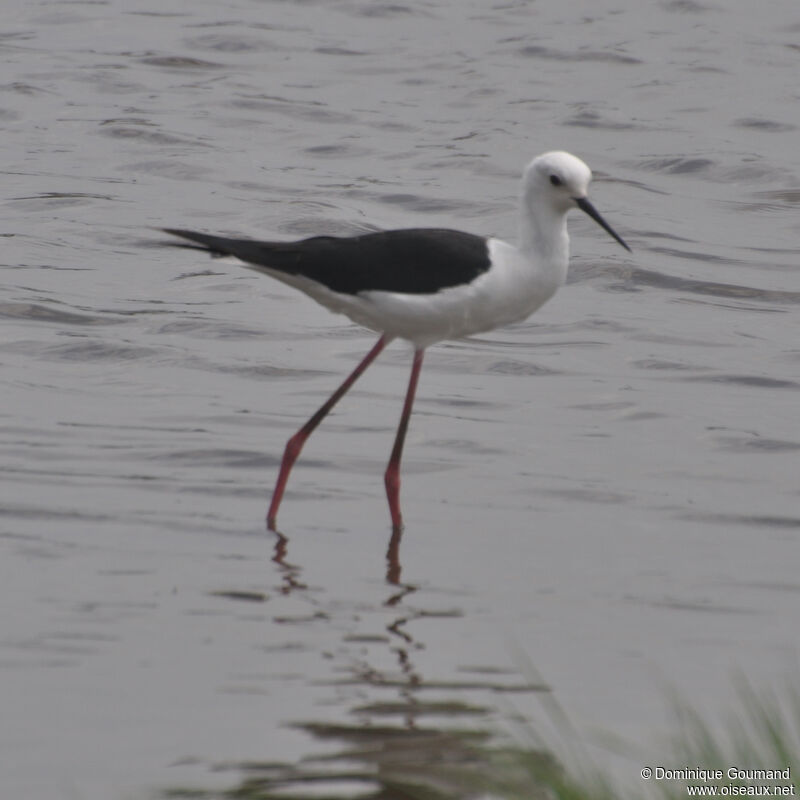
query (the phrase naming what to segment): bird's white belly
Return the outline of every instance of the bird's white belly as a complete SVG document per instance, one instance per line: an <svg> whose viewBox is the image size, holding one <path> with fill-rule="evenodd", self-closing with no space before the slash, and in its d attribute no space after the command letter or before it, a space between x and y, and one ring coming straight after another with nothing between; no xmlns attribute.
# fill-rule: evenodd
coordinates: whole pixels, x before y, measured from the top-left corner
<svg viewBox="0 0 800 800"><path fill-rule="evenodd" d="M560 284L560 280L546 276L520 257L516 250L509 249L509 253L492 254L498 259L497 264L470 284L447 288L431 295L401 295L383 292L365 292L358 296L364 303L360 318L353 312L350 316L370 328L412 341L417 346L424 346L442 339L454 339L486 331L524 319L554 294Z"/></svg>
<svg viewBox="0 0 800 800"><path fill-rule="evenodd" d="M380 292L370 292L361 296L365 303L364 307L349 313L352 318L369 328L412 341L418 346L425 346L438 340L458 338L485 331L527 317L543 300L514 296L501 305L493 298L485 297L473 287L458 287L442 290L434 295L396 295Z"/></svg>

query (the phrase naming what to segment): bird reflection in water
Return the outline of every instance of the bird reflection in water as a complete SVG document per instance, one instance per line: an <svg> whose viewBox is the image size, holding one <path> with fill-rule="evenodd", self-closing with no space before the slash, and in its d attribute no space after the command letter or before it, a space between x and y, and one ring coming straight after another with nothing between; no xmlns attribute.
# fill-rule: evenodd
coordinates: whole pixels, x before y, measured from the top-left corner
<svg viewBox="0 0 800 800"><path fill-rule="evenodd" d="M394 528L390 536L386 556L386 581L390 586L397 587L401 590L393 593L384 603L385 607L399 604L407 595L417 590L415 585L401 583L402 567L400 559L400 547L402 536L402 530ZM299 579L303 569L299 565L291 563L287 560L289 541L288 537L278 531L273 531L275 542L272 560L278 567L282 579L281 594L287 595L296 590L303 590L309 587Z"/></svg>

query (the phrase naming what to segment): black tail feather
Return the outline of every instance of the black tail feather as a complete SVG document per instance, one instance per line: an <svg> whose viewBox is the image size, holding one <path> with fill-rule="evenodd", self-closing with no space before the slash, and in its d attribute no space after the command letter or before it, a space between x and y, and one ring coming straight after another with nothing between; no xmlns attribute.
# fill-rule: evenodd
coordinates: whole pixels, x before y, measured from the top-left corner
<svg viewBox="0 0 800 800"><path fill-rule="evenodd" d="M170 246L207 252L215 256L219 256L232 255L231 249L225 247L226 238L224 238L183 229L162 228L163 232L195 243L190 245L187 241L181 242L171 242Z"/></svg>

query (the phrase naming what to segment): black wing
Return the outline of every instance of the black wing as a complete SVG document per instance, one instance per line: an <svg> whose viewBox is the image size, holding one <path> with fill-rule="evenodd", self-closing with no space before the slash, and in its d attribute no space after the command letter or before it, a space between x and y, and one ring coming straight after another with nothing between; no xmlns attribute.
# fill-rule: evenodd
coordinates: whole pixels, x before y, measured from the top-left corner
<svg viewBox="0 0 800 800"><path fill-rule="evenodd" d="M483 237L451 230L432 229L407 229L372 233L353 237L315 237L295 242L269 242L216 236L187 230L164 229L168 233L196 243L204 250L214 254L235 256L246 263L293 275L303 275L339 293L356 294L363 291L378 290L412 294L434 293L441 289L471 282L490 267L487 240Z"/></svg>

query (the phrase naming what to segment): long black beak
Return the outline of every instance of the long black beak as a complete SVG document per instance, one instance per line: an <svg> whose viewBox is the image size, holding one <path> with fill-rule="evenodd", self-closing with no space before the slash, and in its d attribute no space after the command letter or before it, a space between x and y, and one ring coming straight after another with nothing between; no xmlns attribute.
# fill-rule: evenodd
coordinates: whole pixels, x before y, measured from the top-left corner
<svg viewBox="0 0 800 800"><path fill-rule="evenodd" d="M603 228L622 246L629 252L631 252L630 248L625 242L611 227L603 218L587 198L574 198L576 205Z"/></svg>

